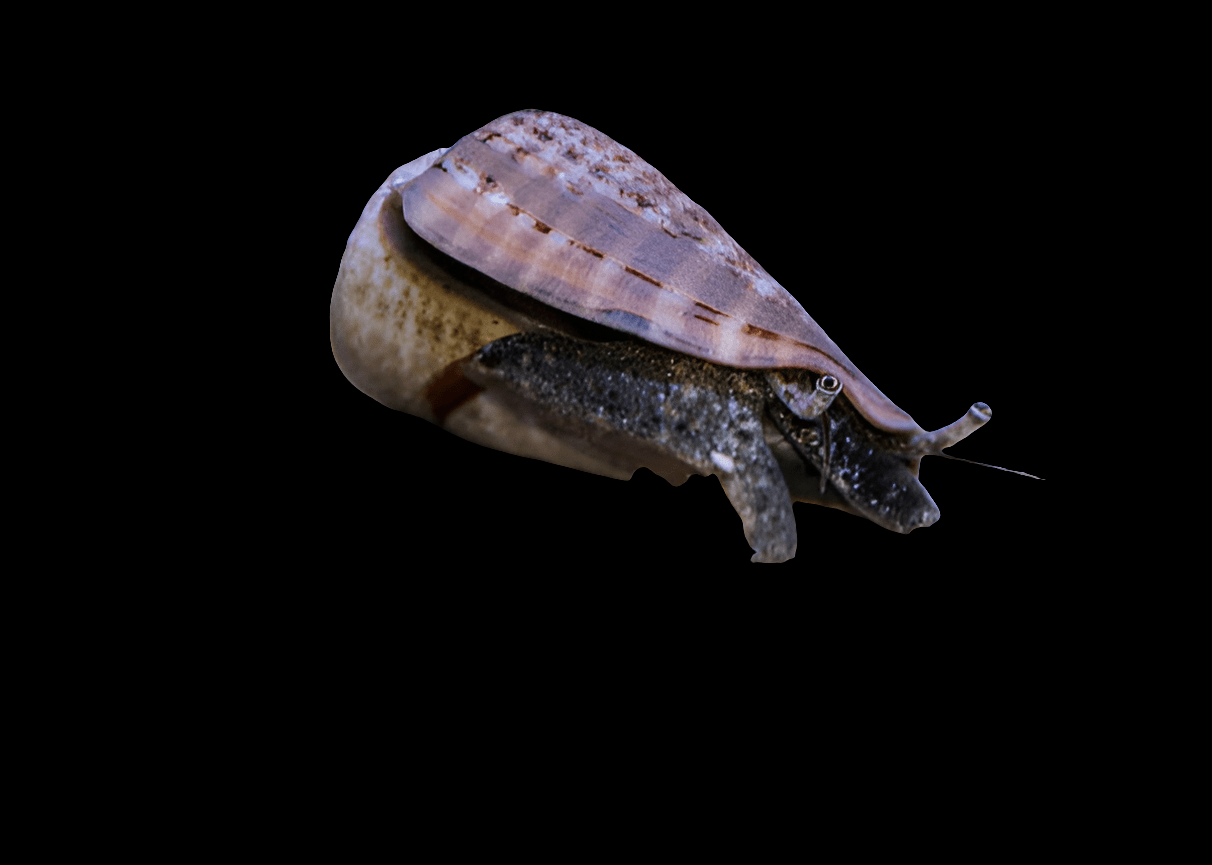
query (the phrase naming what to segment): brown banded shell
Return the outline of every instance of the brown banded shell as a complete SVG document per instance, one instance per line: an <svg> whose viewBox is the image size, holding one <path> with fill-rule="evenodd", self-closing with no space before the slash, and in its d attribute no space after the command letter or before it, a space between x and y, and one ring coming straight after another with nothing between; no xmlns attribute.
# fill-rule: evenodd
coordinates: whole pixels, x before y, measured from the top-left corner
<svg viewBox="0 0 1212 865"><path fill-rule="evenodd" d="M441 251L508 286L573 315L712 362L743 368L799 368L837 376L854 406L877 427L891 432L921 434L916 422L875 387L793 298L705 212L636 154L591 127L559 114L526 111L504 116L460 140L403 192L404 219L415 232Z"/></svg>

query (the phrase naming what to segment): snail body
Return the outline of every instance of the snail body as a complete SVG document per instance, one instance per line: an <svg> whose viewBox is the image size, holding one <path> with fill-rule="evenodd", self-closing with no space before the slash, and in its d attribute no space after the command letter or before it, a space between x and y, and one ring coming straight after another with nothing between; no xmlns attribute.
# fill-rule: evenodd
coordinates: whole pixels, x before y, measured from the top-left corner
<svg viewBox="0 0 1212 865"><path fill-rule="evenodd" d="M921 455L939 452L988 420L989 408L978 402L959 422L927 433L867 379L791 296L723 231L719 224L634 153L584 124L557 114L526 111L501 117L445 150L437 150L398 169L373 196L349 240L333 296L329 331L335 358L352 383L388 407L418 415L474 443L622 480L644 465L676 485L693 473L717 476L740 517L756 561L785 561L796 553L793 499L840 507L900 533L931 524L940 512L917 478Z"/></svg>

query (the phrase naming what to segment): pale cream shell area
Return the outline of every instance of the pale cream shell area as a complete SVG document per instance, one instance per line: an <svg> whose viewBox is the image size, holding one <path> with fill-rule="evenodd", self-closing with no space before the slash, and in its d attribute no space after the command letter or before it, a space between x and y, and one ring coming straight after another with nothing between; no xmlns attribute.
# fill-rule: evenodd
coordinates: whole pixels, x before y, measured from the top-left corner
<svg viewBox="0 0 1212 865"><path fill-rule="evenodd" d="M600 440L594 441L551 433L522 406L517 406L488 390L477 393L439 421L430 402L431 387L449 367L494 340L529 328L526 318L492 301L441 268L415 247L422 242L404 227L399 190L433 164L446 150L441 148L396 169L371 197L350 237L336 279L330 309L330 340L335 360L351 383L383 405L428 420L467 440L502 451L617 479L627 479L644 464L677 486L689 476L683 465L659 465L660 460L644 459Z"/></svg>

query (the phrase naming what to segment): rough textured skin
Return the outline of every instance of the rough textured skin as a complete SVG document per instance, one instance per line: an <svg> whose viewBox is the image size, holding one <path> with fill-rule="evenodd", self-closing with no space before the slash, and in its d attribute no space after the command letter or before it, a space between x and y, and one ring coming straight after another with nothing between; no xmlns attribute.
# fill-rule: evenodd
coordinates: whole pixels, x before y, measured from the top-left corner
<svg viewBox="0 0 1212 865"><path fill-rule="evenodd" d="M596 344L536 333L511 336L484 347L469 364L468 375L483 385L511 390L521 399L546 410L540 421L554 431L591 438L597 433L630 435L703 475L716 474L741 519L748 543L755 551L753 562L783 562L795 556L797 535L791 501L783 474L764 438L763 410L768 395L759 376L633 342Z"/></svg>
<svg viewBox="0 0 1212 865"><path fill-rule="evenodd" d="M451 256L509 286L567 312L640 337L652 343L726 365L745 368L802 368L835 375L843 382L846 396L876 427L913 436L923 431L869 381L786 291L728 236L718 223L636 154L594 129L563 115L525 110L499 119L462 139L404 190L403 205L406 222L424 239Z"/></svg>
<svg viewBox="0 0 1212 865"><path fill-rule="evenodd" d="M838 507L868 519L890 530L903 533L933 524L940 516L939 509L917 477L920 456L904 439L873 427L851 406L843 400L835 400L826 412L808 422L799 417L780 399L768 398L766 412L785 439L818 476L824 474L828 484L824 494L802 496L798 487L792 492L795 498Z"/></svg>
<svg viewBox="0 0 1212 865"><path fill-rule="evenodd" d="M778 562L793 557L798 542L785 472L768 443L768 422L795 445L804 468L827 477L834 504L903 534L936 521L939 511L914 474L915 457L901 452L902 440L874 428L850 407L807 420L794 415L775 395L763 372L728 368L636 341L593 343L552 334L526 333L503 338L483 348L465 365L468 376L491 391L505 391L534 408L535 421L555 434L591 441L603 436L632 438L667 459L703 475L716 474L740 518L757 562Z"/></svg>

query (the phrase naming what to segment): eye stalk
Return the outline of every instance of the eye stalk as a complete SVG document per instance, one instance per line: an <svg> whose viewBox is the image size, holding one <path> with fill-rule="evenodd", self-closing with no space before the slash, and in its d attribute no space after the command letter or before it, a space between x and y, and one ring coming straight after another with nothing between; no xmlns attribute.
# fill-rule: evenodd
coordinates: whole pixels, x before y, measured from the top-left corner
<svg viewBox="0 0 1212 865"><path fill-rule="evenodd" d="M843 389L842 381L830 374L824 374L817 377L814 387L810 390L799 380L778 370L769 372L767 377L770 384L782 402L798 417L805 420L815 419L826 411Z"/></svg>

